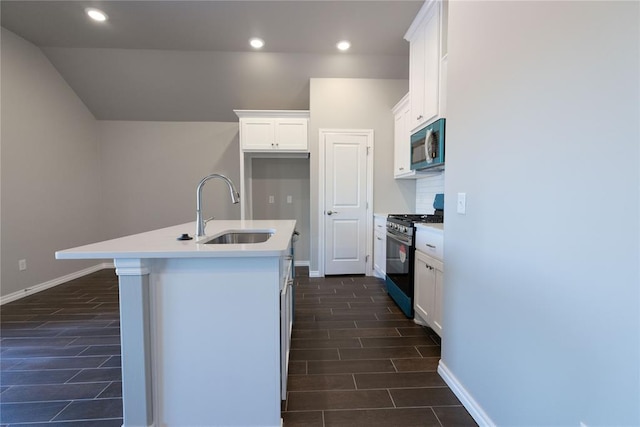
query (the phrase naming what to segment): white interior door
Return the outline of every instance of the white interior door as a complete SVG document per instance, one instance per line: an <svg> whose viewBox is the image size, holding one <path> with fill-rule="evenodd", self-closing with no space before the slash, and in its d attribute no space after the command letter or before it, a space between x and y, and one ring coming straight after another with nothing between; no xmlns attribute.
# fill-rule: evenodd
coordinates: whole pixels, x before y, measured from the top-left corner
<svg viewBox="0 0 640 427"><path fill-rule="evenodd" d="M367 149L370 145L371 133L325 133L324 143L325 157L325 199L324 213L325 247L325 274L362 274L366 273L367 251L367 177Z"/></svg>

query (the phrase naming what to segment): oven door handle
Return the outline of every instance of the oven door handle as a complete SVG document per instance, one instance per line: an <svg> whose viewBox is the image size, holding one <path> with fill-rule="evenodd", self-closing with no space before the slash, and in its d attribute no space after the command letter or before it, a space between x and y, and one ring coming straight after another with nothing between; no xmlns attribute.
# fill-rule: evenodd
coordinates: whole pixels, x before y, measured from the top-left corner
<svg viewBox="0 0 640 427"><path fill-rule="evenodd" d="M393 233L389 231L387 231L387 237L405 244L409 246L411 246L411 239L409 238L405 238L404 236Z"/></svg>

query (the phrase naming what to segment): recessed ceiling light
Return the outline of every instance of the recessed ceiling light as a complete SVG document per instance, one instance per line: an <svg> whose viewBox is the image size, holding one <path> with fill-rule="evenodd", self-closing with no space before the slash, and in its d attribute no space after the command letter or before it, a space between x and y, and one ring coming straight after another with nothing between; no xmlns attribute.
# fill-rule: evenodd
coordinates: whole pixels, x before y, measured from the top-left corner
<svg viewBox="0 0 640 427"><path fill-rule="evenodd" d="M85 10L86 14L92 19L98 22L102 22L107 21L108 17L105 13L100 10L93 8L88 8L86 9Z"/></svg>
<svg viewBox="0 0 640 427"><path fill-rule="evenodd" d="M339 50L344 51L348 50L349 49L351 45L349 41L344 40L339 42L338 42L336 46Z"/></svg>
<svg viewBox="0 0 640 427"><path fill-rule="evenodd" d="M265 44L263 40L259 38L253 38L249 40L250 44L253 48L258 49L262 48L264 45Z"/></svg>

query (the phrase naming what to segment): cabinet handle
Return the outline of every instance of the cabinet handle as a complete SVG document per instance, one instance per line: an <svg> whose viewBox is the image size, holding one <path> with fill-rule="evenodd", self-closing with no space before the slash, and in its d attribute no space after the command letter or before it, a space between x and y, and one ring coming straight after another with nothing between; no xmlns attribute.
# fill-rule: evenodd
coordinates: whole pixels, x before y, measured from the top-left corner
<svg viewBox="0 0 640 427"><path fill-rule="evenodd" d="M378 238L376 239L381 241L383 239L379 237L376 237Z"/></svg>
<svg viewBox="0 0 640 427"><path fill-rule="evenodd" d="M400 167L399 170L404 170L404 167Z"/></svg>
<svg viewBox="0 0 640 427"><path fill-rule="evenodd" d="M436 246L435 245L427 244L425 245L428 247L434 249L436 249Z"/></svg>
<svg viewBox="0 0 640 427"><path fill-rule="evenodd" d="M417 120L421 120L423 117L423 115L419 115L416 119Z"/></svg>

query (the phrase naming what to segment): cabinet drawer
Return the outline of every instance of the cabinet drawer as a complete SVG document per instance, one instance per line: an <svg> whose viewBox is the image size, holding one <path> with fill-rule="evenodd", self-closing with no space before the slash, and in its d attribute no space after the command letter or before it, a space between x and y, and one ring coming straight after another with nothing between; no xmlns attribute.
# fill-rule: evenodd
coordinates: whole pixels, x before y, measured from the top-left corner
<svg viewBox="0 0 640 427"><path fill-rule="evenodd" d="M375 215L374 218L374 231L377 232L382 232L386 234L386 223L387 217L385 216Z"/></svg>
<svg viewBox="0 0 640 427"><path fill-rule="evenodd" d="M443 231L438 229L426 226L418 226L416 229L416 249L430 256L439 260L443 260Z"/></svg>

